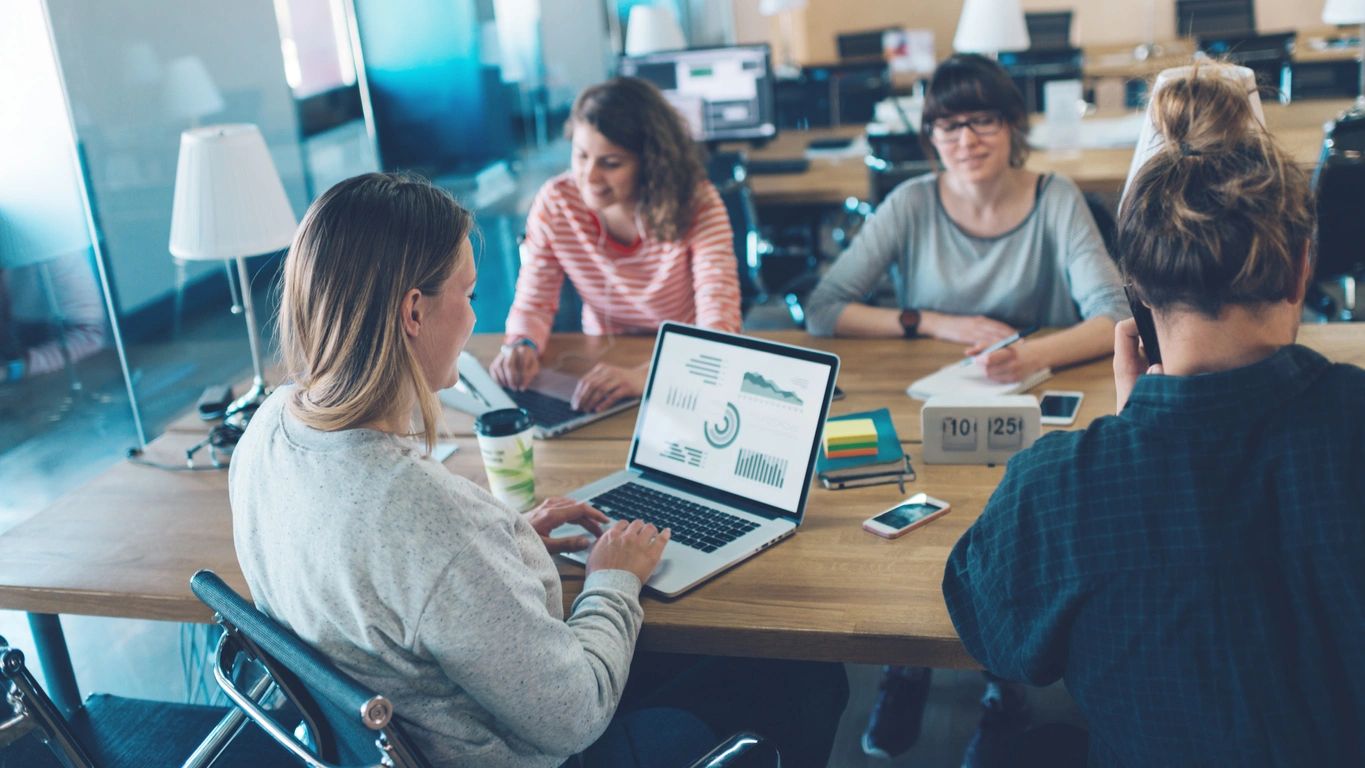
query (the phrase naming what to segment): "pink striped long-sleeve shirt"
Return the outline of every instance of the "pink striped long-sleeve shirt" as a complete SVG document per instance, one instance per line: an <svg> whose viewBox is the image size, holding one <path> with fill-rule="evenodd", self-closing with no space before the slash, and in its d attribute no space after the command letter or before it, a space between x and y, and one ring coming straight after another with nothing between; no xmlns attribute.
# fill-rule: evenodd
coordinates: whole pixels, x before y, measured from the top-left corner
<svg viewBox="0 0 1365 768"><path fill-rule="evenodd" d="M528 338L544 349L558 305L563 278L567 276L583 301L582 326L585 334L652 333L667 319L732 332L741 330L740 293L731 229L725 207L713 185L704 181L697 190L694 221L678 241L662 241L645 234L631 247L613 241L595 213L585 203L572 179L566 173L549 181L540 189L530 211L513 306L506 324L506 339Z"/></svg>

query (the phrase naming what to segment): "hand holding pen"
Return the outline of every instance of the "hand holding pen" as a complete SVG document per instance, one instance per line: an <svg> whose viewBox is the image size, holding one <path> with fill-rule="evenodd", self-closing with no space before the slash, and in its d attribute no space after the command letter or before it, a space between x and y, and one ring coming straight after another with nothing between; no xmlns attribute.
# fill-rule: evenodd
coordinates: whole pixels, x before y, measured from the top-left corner
<svg viewBox="0 0 1365 768"><path fill-rule="evenodd" d="M1048 367L1044 361L1036 359L1032 350L1027 343L1020 343L1022 339L1034 332L1037 328L1027 328L982 349L975 354L964 359L960 365L983 364L986 376L992 380L1005 382L1020 381L1040 369Z"/></svg>

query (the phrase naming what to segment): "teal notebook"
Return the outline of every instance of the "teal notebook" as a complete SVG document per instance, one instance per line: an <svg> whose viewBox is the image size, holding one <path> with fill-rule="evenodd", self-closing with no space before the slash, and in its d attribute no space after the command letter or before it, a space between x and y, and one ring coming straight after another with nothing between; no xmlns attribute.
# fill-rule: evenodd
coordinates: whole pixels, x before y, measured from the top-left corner
<svg viewBox="0 0 1365 768"><path fill-rule="evenodd" d="M877 454L873 456L864 456L835 459L830 459L825 456L823 446L820 447L816 465L816 473L826 476L836 476L850 471L860 473L874 471L884 464L887 472L897 472L903 464L904 454L887 407L873 411L854 413L831 418L827 421L838 421L865 418L873 420L877 433Z"/></svg>

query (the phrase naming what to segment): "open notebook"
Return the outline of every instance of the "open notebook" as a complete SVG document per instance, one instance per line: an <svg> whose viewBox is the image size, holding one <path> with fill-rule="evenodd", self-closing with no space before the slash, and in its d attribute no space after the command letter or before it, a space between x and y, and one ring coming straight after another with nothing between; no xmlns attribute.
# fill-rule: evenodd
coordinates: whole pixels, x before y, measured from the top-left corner
<svg viewBox="0 0 1365 768"><path fill-rule="evenodd" d="M910 397L923 400L939 395L979 395L983 396L1019 394L1025 392L1052 377L1052 371L1046 367L1018 382L1008 383L995 382L986 377L984 366L974 363L965 364L953 363L911 384L906 391Z"/></svg>

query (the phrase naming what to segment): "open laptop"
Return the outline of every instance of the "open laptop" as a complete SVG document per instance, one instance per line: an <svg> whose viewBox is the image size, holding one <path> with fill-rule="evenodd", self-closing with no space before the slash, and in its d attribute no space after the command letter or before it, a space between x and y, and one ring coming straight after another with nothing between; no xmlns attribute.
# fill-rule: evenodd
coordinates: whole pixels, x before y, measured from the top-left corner
<svg viewBox="0 0 1365 768"><path fill-rule="evenodd" d="M526 409L533 420L535 437L543 439L555 436L629 408L638 402L637 398L624 399L601 411L589 413L573 409L570 403L579 379L563 372L543 369L525 390L519 392L500 386L476 358L468 352L461 352L458 363L460 385L440 391L439 396L446 405L476 416L490 410L518 407Z"/></svg>
<svg viewBox="0 0 1365 768"><path fill-rule="evenodd" d="M667 596L675 596L792 534L802 520L840 359L833 354L669 322L660 329L625 469L567 494L572 498L588 501L616 520L641 519L673 530L661 563L646 585ZM583 533L580 527L565 525L553 532L556 536ZM569 559L586 563L587 551L566 555Z"/></svg>

